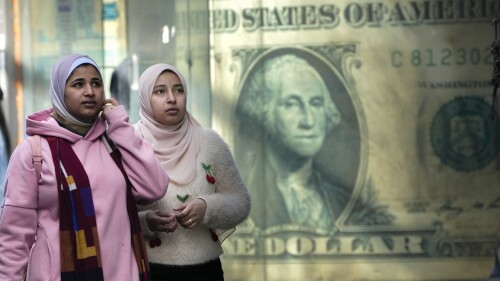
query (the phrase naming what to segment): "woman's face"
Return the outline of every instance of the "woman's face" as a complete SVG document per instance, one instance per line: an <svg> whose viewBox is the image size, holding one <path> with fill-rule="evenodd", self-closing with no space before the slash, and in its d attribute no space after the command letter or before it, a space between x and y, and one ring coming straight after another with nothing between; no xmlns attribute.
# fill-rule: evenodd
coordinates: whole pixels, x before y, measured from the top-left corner
<svg viewBox="0 0 500 281"><path fill-rule="evenodd" d="M185 90L178 76L174 73L170 71L164 71L157 79L153 88L153 92L151 98L151 104L153 115L153 117L156 121L165 125L174 125L179 123L184 117L186 113L186 95Z"/></svg>
<svg viewBox="0 0 500 281"><path fill-rule="evenodd" d="M325 109L325 98L328 93L324 93L326 87L322 87L322 81L318 81L318 78L309 72L303 72L297 73L289 72L281 75L281 88L277 89L279 96L274 111L274 115L276 130L275 140L279 141L291 152L302 157L312 157L321 149L326 135L327 121Z"/></svg>
<svg viewBox="0 0 500 281"><path fill-rule="evenodd" d="M104 99L104 91L102 79L97 69L91 65L82 65L74 69L74 70L67 80L64 91L64 102L69 112L77 119L84 122L91 122L97 117L101 110Z"/></svg>

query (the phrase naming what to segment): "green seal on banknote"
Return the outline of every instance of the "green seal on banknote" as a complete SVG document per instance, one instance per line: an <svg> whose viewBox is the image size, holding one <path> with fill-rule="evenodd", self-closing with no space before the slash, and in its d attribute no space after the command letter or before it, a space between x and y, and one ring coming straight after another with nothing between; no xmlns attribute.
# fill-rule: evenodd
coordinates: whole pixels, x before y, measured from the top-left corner
<svg viewBox="0 0 500 281"><path fill-rule="evenodd" d="M481 97L465 96L455 98L442 106L435 115L431 127L431 142L435 153L441 160L445 164L459 171L471 171L481 169L494 159L497 155L498 151L498 132L499 134L498 118L491 119L491 105Z"/></svg>

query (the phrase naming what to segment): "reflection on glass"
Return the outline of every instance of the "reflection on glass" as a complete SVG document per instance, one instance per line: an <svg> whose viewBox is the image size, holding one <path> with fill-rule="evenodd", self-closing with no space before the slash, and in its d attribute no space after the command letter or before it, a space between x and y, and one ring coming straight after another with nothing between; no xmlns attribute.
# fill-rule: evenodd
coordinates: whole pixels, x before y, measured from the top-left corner
<svg viewBox="0 0 500 281"><path fill-rule="evenodd" d="M0 204L3 200L3 189L5 180L5 176L8 162L10 148L9 147L9 139L5 119L1 104L1 102L3 99L3 93L0 88L0 127L1 125L0 132Z"/></svg>

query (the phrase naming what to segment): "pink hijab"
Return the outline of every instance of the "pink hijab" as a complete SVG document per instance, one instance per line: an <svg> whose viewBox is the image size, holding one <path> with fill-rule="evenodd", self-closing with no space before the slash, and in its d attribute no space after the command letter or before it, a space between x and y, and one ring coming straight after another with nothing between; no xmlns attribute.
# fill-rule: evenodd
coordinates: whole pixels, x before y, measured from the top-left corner
<svg viewBox="0 0 500 281"><path fill-rule="evenodd" d="M166 64L155 64L146 69L142 74L139 80L140 110L139 112L140 120L136 125L136 127L147 141L154 147L155 154L169 175L170 180L178 184L187 184L195 178L197 169L196 156L199 150L199 134L195 127L201 127L197 120L186 111L186 115L179 124L173 125L165 125L154 120L151 105L151 97L155 83L160 74L165 71L171 71L178 76L184 88L187 97L188 91L186 82L182 74L173 66Z"/></svg>

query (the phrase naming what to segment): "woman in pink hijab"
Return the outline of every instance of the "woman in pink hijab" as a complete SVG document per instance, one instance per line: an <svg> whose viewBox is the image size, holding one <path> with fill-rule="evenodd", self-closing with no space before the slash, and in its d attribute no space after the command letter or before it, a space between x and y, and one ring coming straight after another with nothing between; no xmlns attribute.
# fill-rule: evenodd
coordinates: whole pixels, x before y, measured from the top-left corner
<svg viewBox="0 0 500 281"><path fill-rule="evenodd" d="M202 281L219 281L224 280L222 267L219 256L223 253L221 245L223 239L232 231L224 231L232 229L248 217L250 206L250 197L237 169L231 153L227 145L215 131L202 127L186 109L188 92L184 76L174 67L167 64L156 64L145 70L139 79L140 95L140 120L135 126L139 132L153 147L156 155L170 178L170 182L167 193L162 199L141 209L140 216L144 235L149 244L147 248L153 280Z"/></svg>
<svg viewBox="0 0 500 281"><path fill-rule="evenodd" d="M18 145L10 158L0 219L0 280L55 281L146 281L150 280L146 250L136 206L137 202L154 202L165 194L168 184L168 177L155 156L150 144L136 134L128 119L126 110L113 99L106 99L101 73L96 63L86 55L73 54L62 57L55 65L52 71L50 93L52 107L28 115L26 122L26 133L32 138L41 136L34 144L39 144L42 167L34 164L35 147L27 139Z"/></svg>

